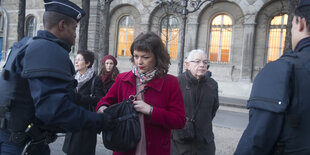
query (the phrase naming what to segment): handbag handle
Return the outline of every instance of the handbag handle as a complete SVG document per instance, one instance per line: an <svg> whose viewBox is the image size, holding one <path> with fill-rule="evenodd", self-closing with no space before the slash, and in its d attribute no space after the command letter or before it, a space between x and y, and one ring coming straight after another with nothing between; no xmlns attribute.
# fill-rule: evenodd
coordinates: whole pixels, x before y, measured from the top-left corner
<svg viewBox="0 0 310 155"><path fill-rule="evenodd" d="M135 101L137 96L140 94L145 92L149 87L144 87L144 89L140 91L135 95L130 95L129 98L131 101Z"/></svg>

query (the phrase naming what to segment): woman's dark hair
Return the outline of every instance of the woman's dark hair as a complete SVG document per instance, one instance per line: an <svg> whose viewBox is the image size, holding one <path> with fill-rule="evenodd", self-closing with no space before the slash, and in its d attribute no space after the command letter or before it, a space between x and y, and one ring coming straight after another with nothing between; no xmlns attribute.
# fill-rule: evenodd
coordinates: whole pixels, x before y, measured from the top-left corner
<svg viewBox="0 0 310 155"><path fill-rule="evenodd" d="M81 54L83 57L86 65L89 61L90 62L90 66L89 64L88 68L91 68L94 62L95 57L93 52L86 50L78 50L77 54Z"/></svg>
<svg viewBox="0 0 310 155"><path fill-rule="evenodd" d="M147 33L142 33L136 37L133 43L132 44L130 49L132 57L130 59L133 64L134 62L133 52L136 50L139 51L151 52L155 55L156 63L155 67L157 68L157 76L159 76L159 77L167 74L168 72L169 67L171 63L170 62L170 57L164 44L159 36L153 32L145 32Z"/></svg>
<svg viewBox="0 0 310 155"><path fill-rule="evenodd" d="M310 31L310 6L305 6L301 7L298 7L295 11L295 13L294 11L295 16L303 18L305 18L308 31L309 33ZM296 23L297 23L299 22L297 18L296 19Z"/></svg>

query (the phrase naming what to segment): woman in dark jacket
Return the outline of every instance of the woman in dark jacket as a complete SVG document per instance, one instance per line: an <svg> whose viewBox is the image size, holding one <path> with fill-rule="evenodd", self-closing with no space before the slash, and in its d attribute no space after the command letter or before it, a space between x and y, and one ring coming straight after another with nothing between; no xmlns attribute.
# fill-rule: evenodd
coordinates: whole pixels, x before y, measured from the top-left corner
<svg viewBox="0 0 310 155"><path fill-rule="evenodd" d="M77 72L74 78L78 81L77 90L78 94L77 99L77 104L82 107L91 111L94 111L96 104L105 94L103 90L103 85L100 78L96 74L92 68L91 68L94 61L94 54L89 51L82 50L78 52L75 61L75 68ZM77 132L70 132L66 134L65 140L63 148L63 151L69 155L95 155L96 144L97 138L97 133L95 129L88 129Z"/></svg>
<svg viewBox="0 0 310 155"><path fill-rule="evenodd" d="M117 62L117 60L111 55L106 55L102 60L102 68L99 74L99 75L102 80L103 85L104 83L104 91L106 94L114 82L116 78L116 77L119 73L119 71L117 67L116 68Z"/></svg>

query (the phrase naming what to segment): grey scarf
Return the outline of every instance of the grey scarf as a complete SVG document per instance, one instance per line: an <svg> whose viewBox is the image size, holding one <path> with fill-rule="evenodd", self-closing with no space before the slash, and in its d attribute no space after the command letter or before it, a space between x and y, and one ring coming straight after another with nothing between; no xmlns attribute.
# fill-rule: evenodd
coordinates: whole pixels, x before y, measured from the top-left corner
<svg viewBox="0 0 310 155"><path fill-rule="evenodd" d="M80 88L88 81L93 77L94 71L92 68L88 68L86 72L82 75L78 72L76 73L75 78L78 82L77 86L76 90L77 89L78 92Z"/></svg>

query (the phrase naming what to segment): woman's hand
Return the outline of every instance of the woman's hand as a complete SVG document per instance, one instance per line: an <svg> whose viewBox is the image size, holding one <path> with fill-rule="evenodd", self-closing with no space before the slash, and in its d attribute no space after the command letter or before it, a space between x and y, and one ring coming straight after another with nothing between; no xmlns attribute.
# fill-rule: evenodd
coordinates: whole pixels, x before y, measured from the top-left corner
<svg viewBox="0 0 310 155"><path fill-rule="evenodd" d="M150 115L151 113L152 106L151 106L143 101L141 100L137 100L139 101L135 101L133 102L135 110L146 115Z"/></svg>
<svg viewBox="0 0 310 155"><path fill-rule="evenodd" d="M106 106L102 106L98 109L97 113L104 113L104 110L108 107Z"/></svg>

